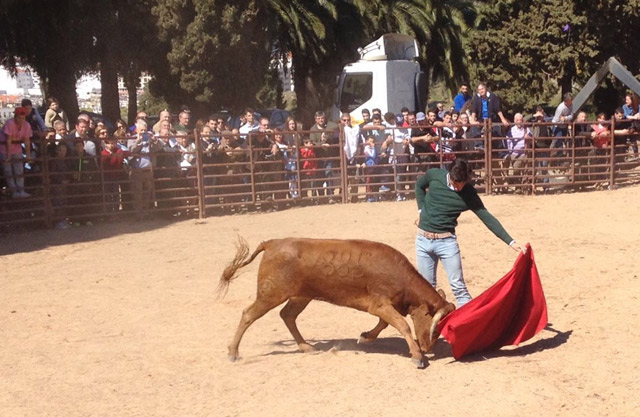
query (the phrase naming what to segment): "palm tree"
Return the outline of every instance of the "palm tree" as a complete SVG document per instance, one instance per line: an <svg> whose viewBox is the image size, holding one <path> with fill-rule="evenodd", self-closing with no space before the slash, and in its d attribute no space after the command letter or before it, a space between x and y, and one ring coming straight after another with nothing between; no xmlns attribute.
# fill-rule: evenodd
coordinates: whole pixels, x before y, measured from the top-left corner
<svg viewBox="0 0 640 417"><path fill-rule="evenodd" d="M371 38L375 38L387 32L397 32L410 35L416 38L421 48L420 63L425 73L429 75L427 82L431 80L443 80L453 94L457 89L460 83L468 77L468 72L465 64L464 37L476 18L476 12L471 0L399 0L386 2L382 1L376 2L373 6L362 1L352 0L363 14L370 21L365 27L374 29L369 33Z"/></svg>
<svg viewBox="0 0 640 417"><path fill-rule="evenodd" d="M263 21L268 22L267 31L272 41L272 49L276 54L283 58L291 53L294 70L293 75L299 112L297 117L306 121L310 120L311 114L318 105L318 91L315 74L318 68L327 68L325 62L332 56L333 46L330 39L338 17L337 1L300 0L296 1L278 0L267 0L262 10L263 16ZM308 101L309 97L315 98Z"/></svg>
<svg viewBox="0 0 640 417"><path fill-rule="evenodd" d="M465 62L463 39L468 28L472 26L476 13L471 0L344 0L320 1L300 0L296 1L270 0L265 3L265 13L272 22L271 28L277 49L282 53L291 52L293 57L294 77L299 107L310 112L315 108L322 108L328 105L332 92L333 80L344 64L357 58L357 48L388 32L398 32L414 36L422 47L420 62L423 69L432 79L445 81L452 93L456 91L460 82L468 77Z"/></svg>

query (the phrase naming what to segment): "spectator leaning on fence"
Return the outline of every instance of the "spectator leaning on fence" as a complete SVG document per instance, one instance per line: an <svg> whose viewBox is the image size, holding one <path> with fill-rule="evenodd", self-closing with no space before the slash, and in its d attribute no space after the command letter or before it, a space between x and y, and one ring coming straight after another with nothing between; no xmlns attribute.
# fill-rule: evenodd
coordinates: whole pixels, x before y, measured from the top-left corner
<svg viewBox="0 0 640 417"><path fill-rule="evenodd" d="M130 177L133 185L134 203L137 218L142 219L145 215L144 210L148 210L152 207L153 171L152 173L153 154L162 150L162 145L155 136L147 132L147 123L142 119L136 120L136 135L135 139L129 141L130 149L134 157L131 163Z"/></svg>
<svg viewBox="0 0 640 417"><path fill-rule="evenodd" d="M26 119L26 122L30 124L33 132L33 136L43 136L47 129L47 127L44 122L42 118L33 106L31 100L24 98L21 102L21 107L25 108L28 112Z"/></svg>
<svg viewBox="0 0 640 417"><path fill-rule="evenodd" d="M22 107L17 107L14 112L14 117L6 121L0 133L0 157L2 161L5 180L13 198L23 198L30 197L30 194L25 191L24 184L24 159L22 145L24 142L27 160L30 160L32 130L30 125L25 121L29 111Z"/></svg>
<svg viewBox="0 0 640 417"><path fill-rule="evenodd" d="M357 171L356 167L357 163L356 158L361 152L361 129L360 125L352 125L350 113L346 112L342 114L340 121L340 133L344 143L343 147L347 165L352 168L346 169L350 178L349 182L351 183L350 193L352 194L352 202L357 201L357 186L354 181L354 175Z"/></svg>
<svg viewBox="0 0 640 417"><path fill-rule="evenodd" d="M159 133L161 128L163 127L167 127L171 128L171 115L170 113L166 108L159 113L159 119L154 125L152 129L155 134Z"/></svg>
<svg viewBox="0 0 640 417"><path fill-rule="evenodd" d="M75 130L71 133L66 138L68 142L74 144L79 139L83 141L84 145L84 149L85 153L92 157L97 157L97 147L94 141L91 140L88 134L89 126L89 122L84 118L79 117L76 123ZM74 147L71 149L75 149L75 145Z"/></svg>
<svg viewBox="0 0 640 417"><path fill-rule="evenodd" d="M493 123L497 123L501 122L503 126L508 126L509 122L504 115L502 111L500 98L495 94L487 90L487 86L484 82L478 83L477 92L473 97L471 101L471 115L470 119L472 124L476 124L481 123L485 120L489 120ZM492 130L493 136L502 137L502 129L498 126L494 126ZM481 135L480 130L476 128L474 131L474 137L480 137Z"/></svg>
<svg viewBox="0 0 640 417"><path fill-rule="evenodd" d="M554 139L551 144L551 148L561 148L565 146L565 141L563 138L568 135L568 124L572 122L573 118L573 109L572 111L573 96L570 92L563 95L563 100L557 107L552 120L553 123L557 123L553 128L553 133ZM550 156L557 156L558 154Z"/></svg>
<svg viewBox="0 0 640 417"><path fill-rule="evenodd" d="M104 147L101 153L101 160L104 178L104 187L106 207L107 212L114 213L119 210L120 202L120 184L126 180L124 166L125 153L117 146L117 141L115 137L104 137L105 142Z"/></svg>
<svg viewBox="0 0 640 417"><path fill-rule="evenodd" d="M69 227L67 215L68 210L68 201L67 197L69 185L72 178L73 161L67 158L69 150L68 146L64 142L60 141L54 147L53 155L49 161L49 171L50 197L54 218L57 220L56 225L56 229L65 229Z"/></svg>
<svg viewBox="0 0 640 417"><path fill-rule="evenodd" d="M316 183L318 164L313 142L308 136L303 139L303 145L300 149L301 170L302 182L302 197L307 197L307 190L311 190L311 196L318 196L320 192L316 189Z"/></svg>
<svg viewBox="0 0 640 417"><path fill-rule="evenodd" d="M638 96L632 93L630 93L625 95L624 104L622 107L625 119L633 119L635 120L640 119L640 106Z"/></svg>
<svg viewBox="0 0 640 417"><path fill-rule="evenodd" d="M257 131L260 127L259 123L255 120L255 116L253 108L246 108L244 113L245 123L240 126L239 131L243 136L241 137L247 141L247 134Z"/></svg>
<svg viewBox="0 0 640 417"><path fill-rule="evenodd" d="M527 149L526 140L533 137L531 130L526 126L524 126L524 116L520 113L516 113L514 116L514 125L509 129L506 140L508 152L504 159L504 169L513 168L513 177L521 177L526 166L526 147ZM509 178L507 182L510 183L524 183L524 178Z"/></svg>
<svg viewBox="0 0 640 417"><path fill-rule="evenodd" d="M414 149L414 162L423 165L416 167L416 171L428 169L428 163L434 161L432 143L435 140L439 140L439 136L433 136L431 128L426 124L427 118L424 112L420 112L416 114L416 126L411 128L411 143ZM435 113L433 113L433 119L435 122Z"/></svg>
<svg viewBox="0 0 640 417"><path fill-rule="evenodd" d="M360 125L352 125L350 113L343 113L341 117L340 131L343 136L345 156L349 165L355 165L355 158L359 153L361 145L360 130Z"/></svg>
<svg viewBox="0 0 640 417"><path fill-rule="evenodd" d="M284 139L285 143L289 146L296 146L298 147L302 145L302 141L300 136L298 132L302 129L294 118L290 116L286 119L284 127Z"/></svg>
<svg viewBox="0 0 640 417"><path fill-rule="evenodd" d="M72 179L73 187L69 190L70 205L77 206L72 209L73 214L77 217L81 217L89 215L96 209L95 205L100 198L98 188L99 174L96 157L86 153L84 140L80 137L76 137L74 141L74 145L73 172ZM90 220L86 225L91 225Z"/></svg>
<svg viewBox="0 0 640 417"><path fill-rule="evenodd" d="M333 179L336 175L333 169L339 163L333 159L340 154L339 148L335 147L339 142L339 129L338 125L331 121L327 121L326 114L322 111L315 112L315 123L311 128L310 138L317 147L316 152L318 158L331 158L317 163L320 169L324 168L323 174L325 181L326 189L328 196L333 196L334 192L334 184L335 180Z"/></svg>
<svg viewBox="0 0 640 417"><path fill-rule="evenodd" d="M450 111L445 111L441 121L437 121L433 124L440 129L440 141L435 142L435 152L439 154L442 149L442 155L443 161L452 162L456 157L454 151L458 149L458 143L456 139L456 135L454 129L454 125Z"/></svg>
<svg viewBox="0 0 640 417"><path fill-rule="evenodd" d="M366 190L366 196L367 202L375 202L376 199L372 185L376 180L374 176L377 172L376 166L378 163L378 157L375 142L375 138L370 135L367 137L363 152L365 157L365 162L361 165L365 176Z"/></svg>

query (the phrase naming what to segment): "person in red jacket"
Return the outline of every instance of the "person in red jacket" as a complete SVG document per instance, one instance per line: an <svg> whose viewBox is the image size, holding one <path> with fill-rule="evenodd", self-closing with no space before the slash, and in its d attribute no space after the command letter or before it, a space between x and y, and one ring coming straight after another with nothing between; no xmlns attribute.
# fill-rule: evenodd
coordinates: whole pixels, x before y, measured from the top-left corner
<svg viewBox="0 0 640 417"><path fill-rule="evenodd" d="M303 140L304 145L300 150L302 185L301 183L302 191L301 195L306 197L306 190L311 188L311 196L319 196L319 191L314 189L316 186L315 182L318 172L318 163L316 160L316 153L314 149L314 145L312 139L307 137Z"/></svg>
<svg viewBox="0 0 640 417"><path fill-rule="evenodd" d="M101 158L104 175L104 192L107 212L112 213L118 212L120 205L120 186L126 179L126 173L124 169L124 159L126 155L117 145L116 138L112 137L104 138L105 145L101 153Z"/></svg>

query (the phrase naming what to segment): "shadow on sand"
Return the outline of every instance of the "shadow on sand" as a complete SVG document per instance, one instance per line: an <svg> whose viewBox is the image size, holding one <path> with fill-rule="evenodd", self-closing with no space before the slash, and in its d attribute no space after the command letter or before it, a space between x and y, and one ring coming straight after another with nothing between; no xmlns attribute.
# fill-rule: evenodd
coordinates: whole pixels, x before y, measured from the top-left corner
<svg viewBox="0 0 640 417"><path fill-rule="evenodd" d="M459 360L461 362L471 362L482 361L494 358L505 357L512 357L523 356L547 350L556 348L566 343L573 332L573 330L569 330L564 332L554 329L551 323L548 323L544 330L554 333L553 336L541 339L533 343L519 347L514 347L507 349L501 349L474 353L464 357Z"/></svg>
<svg viewBox="0 0 640 417"><path fill-rule="evenodd" d="M164 228L179 223L174 219L152 219L140 221L124 220L97 222L92 226L82 225L64 230L47 229L29 230L7 233L0 232L0 256L38 251L50 247L96 241L122 235L143 233ZM182 221L189 221L200 222L196 219L186 218Z"/></svg>
<svg viewBox="0 0 640 417"><path fill-rule="evenodd" d="M348 351L396 355L409 358L409 351L406 341L400 337L381 337L372 342L360 344L357 343L357 339L307 340L314 348L314 354L338 351ZM470 354L459 360L461 362L476 362L501 357L509 357L524 356L538 352L559 347L567 342L573 331L562 332L555 329L549 323L544 329L555 334L551 337L542 339L528 345L507 349L501 349ZM425 356L429 360L436 360L450 358L454 361L450 345L440 337L431 351ZM265 354L263 356L290 354L300 354L294 340L274 342L274 346L287 350L278 349Z"/></svg>

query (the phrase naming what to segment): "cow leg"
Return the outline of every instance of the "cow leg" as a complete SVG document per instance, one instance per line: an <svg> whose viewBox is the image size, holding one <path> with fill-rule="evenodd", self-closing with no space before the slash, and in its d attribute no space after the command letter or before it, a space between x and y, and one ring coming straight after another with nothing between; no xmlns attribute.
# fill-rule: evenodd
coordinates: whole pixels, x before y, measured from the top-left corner
<svg viewBox="0 0 640 417"><path fill-rule="evenodd" d="M313 347L306 342L298 330L296 323L296 319L300 313L304 310L311 300L310 298L305 298L291 297L285 306L280 312L281 317L298 345L299 349L303 352L309 352L313 350Z"/></svg>
<svg viewBox="0 0 640 417"><path fill-rule="evenodd" d="M375 340L379 335L381 331L385 329L389 325L385 320L380 319L378 323L372 330L362 333L358 341L358 344L371 342Z"/></svg>
<svg viewBox="0 0 640 417"><path fill-rule="evenodd" d="M426 366L423 354L420 348L412 336L411 329L406 321L390 303L385 303L370 307L369 312L377 316L398 330L406 340L410 350L412 360L418 368L423 368Z"/></svg>
<svg viewBox="0 0 640 417"><path fill-rule="evenodd" d="M235 361L238 357L238 347L242 337L245 332L250 325L269 311L277 306L285 300L272 300L265 298L258 298L256 301L244 310L239 324L233 339L228 348L228 356L230 361Z"/></svg>

